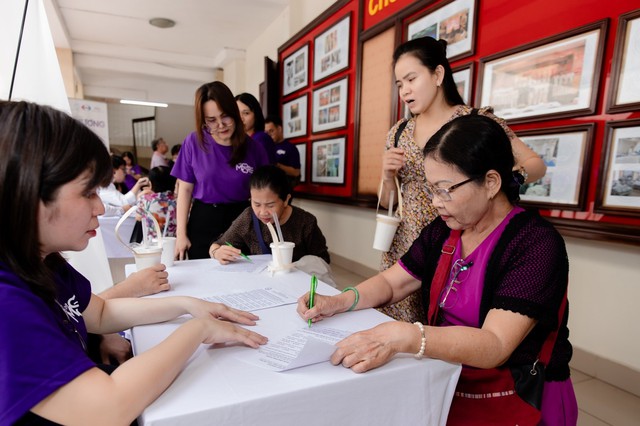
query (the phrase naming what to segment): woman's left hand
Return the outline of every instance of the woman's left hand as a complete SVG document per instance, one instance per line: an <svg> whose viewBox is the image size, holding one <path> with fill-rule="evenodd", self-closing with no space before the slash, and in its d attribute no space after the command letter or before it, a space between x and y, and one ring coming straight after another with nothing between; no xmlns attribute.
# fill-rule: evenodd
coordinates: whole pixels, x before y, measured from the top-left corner
<svg viewBox="0 0 640 426"><path fill-rule="evenodd" d="M416 340L420 345L420 331L415 325L403 322L385 322L371 329L355 333L335 344L338 348L331 357L330 361L335 365L341 364L357 373L365 372L385 364L399 352L411 352Z"/></svg>
<svg viewBox="0 0 640 426"><path fill-rule="evenodd" d="M193 317L200 318L212 318L230 321L246 325L255 325L259 317L252 313L236 309L220 303L210 302L194 298L188 310Z"/></svg>

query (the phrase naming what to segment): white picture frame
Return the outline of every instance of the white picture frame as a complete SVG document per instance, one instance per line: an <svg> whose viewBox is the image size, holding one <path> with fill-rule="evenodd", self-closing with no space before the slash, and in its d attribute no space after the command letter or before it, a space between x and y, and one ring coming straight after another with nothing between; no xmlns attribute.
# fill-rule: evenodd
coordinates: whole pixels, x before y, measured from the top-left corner
<svg viewBox="0 0 640 426"><path fill-rule="evenodd" d="M348 98L348 77L342 79L319 88L313 91L312 126L312 132L316 133L345 127L346 125Z"/></svg>
<svg viewBox="0 0 640 426"><path fill-rule="evenodd" d="M314 39L314 64L313 81L316 82L336 73L348 67L350 58L350 15L348 15L322 33Z"/></svg>
<svg viewBox="0 0 640 426"><path fill-rule="evenodd" d="M286 140L295 137L307 135L307 104L308 96L306 95L301 96L283 104L283 136Z"/></svg>
<svg viewBox="0 0 640 426"><path fill-rule="evenodd" d="M346 137L338 137L338 138L316 141L312 141L312 167L311 182L316 183L344 184L345 180L345 153Z"/></svg>
<svg viewBox="0 0 640 426"><path fill-rule="evenodd" d="M282 95L285 96L298 90L305 88L308 84L309 44L307 43L283 60L283 70Z"/></svg>
<svg viewBox="0 0 640 426"><path fill-rule="evenodd" d="M306 142L304 143L295 144L295 145L298 150L300 157L300 183L302 183L306 182L306 171L307 157L306 155L307 151L307 147Z"/></svg>
<svg viewBox="0 0 640 426"><path fill-rule="evenodd" d="M443 5L438 6L435 10L428 11L426 15L414 21L407 26L407 39L410 40L421 37L429 36L435 39L443 39L447 41L447 57L450 61L467 56L472 55L474 50L476 11L476 0L456 0Z"/></svg>

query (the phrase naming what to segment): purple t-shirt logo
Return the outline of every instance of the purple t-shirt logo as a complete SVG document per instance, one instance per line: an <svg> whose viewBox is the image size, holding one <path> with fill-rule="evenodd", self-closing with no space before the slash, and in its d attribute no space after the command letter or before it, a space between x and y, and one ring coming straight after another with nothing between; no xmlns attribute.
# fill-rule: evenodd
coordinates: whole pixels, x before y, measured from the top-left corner
<svg viewBox="0 0 640 426"><path fill-rule="evenodd" d="M238 163L236 166L236 170L241 172L245 174L253 174L254 168L248 164L246 163Z"/></svg>

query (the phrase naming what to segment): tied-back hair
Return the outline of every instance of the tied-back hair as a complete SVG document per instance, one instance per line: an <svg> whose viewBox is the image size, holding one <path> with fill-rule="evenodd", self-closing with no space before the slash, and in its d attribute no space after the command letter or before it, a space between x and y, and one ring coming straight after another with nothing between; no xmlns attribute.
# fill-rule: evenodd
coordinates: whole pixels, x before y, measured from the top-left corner
<svg viewBox="0 0 640 426"><path fill-rule="evenodd" d="M87 192L111 182L113 171L108 151L100 139L88 128L64 113L49 107L26 102L14 102L0 101L0 166L0 224L0 260L29 285L32 291L51 305L55 296L54 270L65 261L59 253L51 253L43 260L40 245L38 215L40 203L48 204L55 200L61 187L89 171L89 178L86 186Z"/></svg>
<svg viewBox="0 0 640 426"><path fill-rule="evenodd" d="M234 131L231 136L232 155L229 164L234 166L244 159L247 151L246 135L237 104L230 89L223 83L219 81L216 81L202 85L198 88L195 95L195 114L198 145L203 151L208 152L203 135L205 131L204 110L204 104L209 101L214 101L217 105L220 111L227 116L232 118L234 122Z"/></svg>
<svg viewBox="0 0 640 426"><path fill-rule="evenodd" d="M176 177L170 176L171 168L167 166L159 166L151 169L148 176L151 186L152 190L157 193L165 192L174 190L176 181Z"/></svg>
<svg viewBox="0 0 640 426"><path fill-rule="evenodd" d="M254 96L250 94L245 92L238 95L235 98L236 101L239 101L246 105L254 114L254 132L260 132L264 131L265 127L265 119L259 102Z"/></svg>
<svg viewBox="0 0 640 426"><path fill-rule="evenodd" d="M288 178L285 172L276 166L272 165L258 167L252 175L250 181L250 188L259 190L267 188L276 194L283 201L287 201L287 196L291 195L292 189Z"/></svg>
<svg viewBox="0 0 640 426"><path fill-rule="evenodd" d="M446 51L447 41L442 39L438 40L431 37L422 37L407 41L399 45L395 50L393 56L393 67L403 55L410 55L415 57L426 67L434 73L439 64L444 68L444 77L442 83L443 92L446 102L451 106L460 105L464 105L464 101L458 91L452 73L451 67L446 56Z"/></svg>
<svg viewBox="0 0 640 426"><path fill-rule="evenodd" d="M428 157L438 161L455 167L469 178L482 179L489 170L495 170L501 175L501 189L513 205L519 201L519 183L513 172L514 158L511 143L503 128L494 120L483 115L471 114L454 119L442 126L429 140L423 150L424 159Z"/></svg>

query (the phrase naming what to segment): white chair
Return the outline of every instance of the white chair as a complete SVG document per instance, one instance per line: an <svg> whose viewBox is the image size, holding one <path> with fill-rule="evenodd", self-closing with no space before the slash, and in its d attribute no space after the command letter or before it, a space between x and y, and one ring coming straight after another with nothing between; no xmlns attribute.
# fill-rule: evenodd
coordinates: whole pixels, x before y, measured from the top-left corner
<svg viewBox="0 0 640 426"><path fill-rule="evenodd" d="M87 248L80 252L72 251L66 251L62 253L63 257L77 270L90 281L93 294L98 294L107 289L113 286L113 280L108 260L102 235L100 228L98 228L96 237L90 239Z"/></svg>

